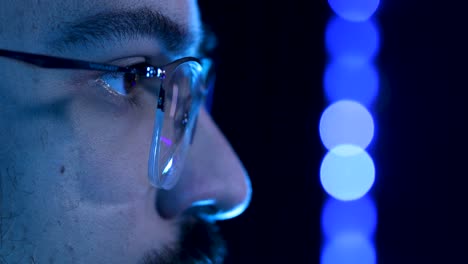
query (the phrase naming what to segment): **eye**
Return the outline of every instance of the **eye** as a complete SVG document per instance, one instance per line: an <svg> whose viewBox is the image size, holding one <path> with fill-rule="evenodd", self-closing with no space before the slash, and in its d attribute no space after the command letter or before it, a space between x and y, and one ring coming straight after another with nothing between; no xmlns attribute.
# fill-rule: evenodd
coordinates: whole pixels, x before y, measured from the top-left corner
<svg viewBox="0 0 468 264"><path fill-rule="evenodd" d="M137 85L138 77L136 74L122 73L109 73L102 76L98 81L104 85L106 89L113 93L117 93L117 94L126 96L131 94Z"/></svg>
<svg viewBox="0 0 468 264"><path fill-rule="evenodd" d="M114 73L109 73L102 75L98 81L104 84L105 88L109 90L110 92L125 96L131 95L138 86L140 77L137 74L113 72ZM146 66L145 62L140 64L129 66L132 67L144 67Z"/></svg>

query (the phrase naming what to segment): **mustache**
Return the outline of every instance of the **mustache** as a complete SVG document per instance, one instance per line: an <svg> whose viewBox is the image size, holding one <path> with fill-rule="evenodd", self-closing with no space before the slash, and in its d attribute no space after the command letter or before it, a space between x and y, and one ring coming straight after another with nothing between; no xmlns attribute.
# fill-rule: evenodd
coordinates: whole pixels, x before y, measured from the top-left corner
<svg viewBox="0 0 468 264"><path fill-rule="evenodd" d="M145 257L138 264L194 264L222 264L227 253L226 244L219 231L219 227L197 218L193 218L183 222L178 245L174 248L167 247L161 250L154 250L146 254Z"/></svg>
<svg viewBox="0 0 468 264"><path fill-rule="evenodd" d="M182 263L199 263L197 262L190 262L194 260L200 261L200 263L206 263L204 261L208 261L207 263L222 263L227 252L226 248L226 244L219 232L219 227L213 224L208 223L202 220L198 219L191 224L187 224L183 225L181 241L181 249L180 254Z"/></svg>

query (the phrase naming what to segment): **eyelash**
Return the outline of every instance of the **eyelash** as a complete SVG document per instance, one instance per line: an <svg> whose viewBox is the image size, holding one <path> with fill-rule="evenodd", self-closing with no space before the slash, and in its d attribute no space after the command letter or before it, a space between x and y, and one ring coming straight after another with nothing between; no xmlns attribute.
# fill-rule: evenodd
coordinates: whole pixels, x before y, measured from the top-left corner
<svg viewBox="0 0 468 264"><path fill-rule="evenodd" d="M111 97L112 101L116 100L118 102L112 102L115 104L136 107L138 106L138 102L137 97L135 94L129 95L127 96L119 94L111 88L111 86L105 81L101 78L105 78L109 75L108 74L104 74L96 80L96 84L98 85L100 89L104 89L105 96L107 96Z"/></svg>

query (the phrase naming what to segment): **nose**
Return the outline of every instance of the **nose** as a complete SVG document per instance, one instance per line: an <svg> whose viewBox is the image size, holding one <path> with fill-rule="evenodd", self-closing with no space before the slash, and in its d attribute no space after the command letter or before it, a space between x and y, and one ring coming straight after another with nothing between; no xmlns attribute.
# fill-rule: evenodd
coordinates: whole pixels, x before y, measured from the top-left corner
<svg viewBox="0 0 468 264"><path fill-rule="evenodd" d="M206 220L211 221L223 220L235 217L242 213L249 205L252 191L249 178L238 157L206 111L202 109L198 118L196 133L179 181L175 187L169 190L158 190L157 197L157 209L160 215L165 218L175 218L186 213L196 214Z"/></svg>

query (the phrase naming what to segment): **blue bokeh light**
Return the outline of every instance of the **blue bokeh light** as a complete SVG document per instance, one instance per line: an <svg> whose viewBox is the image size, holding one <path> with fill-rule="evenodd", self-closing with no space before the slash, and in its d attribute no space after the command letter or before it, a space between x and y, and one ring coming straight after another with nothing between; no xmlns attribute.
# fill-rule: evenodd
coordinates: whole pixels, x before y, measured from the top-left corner
<svg viewBox="0 0 468 264"><path fill-rule="evenodd" d="M350 201L358 199L366 195L371 188L375 180L375 167L372 159L365 150L353 145L339 145L328 152L322 162L320 170L320 180L325 191L331 196L339 200L346 201Z"/></svg>
<svg viewBox="0 0 468 264"><path fill-rule="evenodd" d="M334 17L328 24L326 30L325 42L329 55L333 58L339 58L354 61L362 61L366 62L372 60L376 55L380 46L379 31L373 20L370 20L362 22L353 22L347 21L339 17Z"/></svg>
<svg viewBox="0 0 468 264"><path fill-rule="evenodd" d="M323 208L322 215L322 229L325 236L327 238L339 237L348 233L358 232L364 236L370 238L374 235L377 223L377 216L376 207L372 199L367 195L355 201L342 201L331 198L328 198Z"/></svg>
<svg viewBox="0 0 468 264"><path fill-rule="evenodd" d="M347 20L354 21L363 21L368 19L374 14L378 7L380 2L379 0L328 0L329 4L335 13L343 18Z"/></svg>
<svg viewBox="0 0 468 264"><path fill-rule="evenodd" d="M378 93L379 83L379 77L376 69L373 64L365 63L354 64L349 61L343 60L335 60L327 65L324 76L324 89L328 100L332 102L340 100L354 100L366 106L371 106L373 103Z"/></svg>
<svg viewBox="0 0 468 264"><path fill-rule="evenodd" d="M377 259L375 249L371 241L367 238L357 233L351 233L344 235L340 236L327 241L322 251L321 260L321 264L375 264Z"/></svg>
<svg viewBox="0 0 468 264"><path fill-rule="evenodd" d="M360 104L353 101L343 100L330 105L322 114L319 125L319 132L323 143L326 148L330 150L339 145L344 144L349 144L357 146L365 150L372 140L374 133L374 122L372 116L366 108Z"/></svg>

